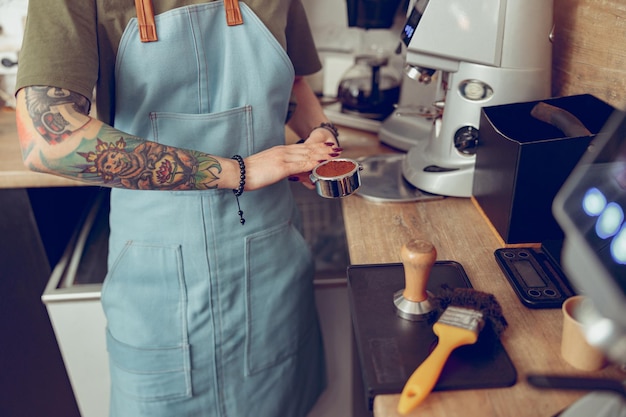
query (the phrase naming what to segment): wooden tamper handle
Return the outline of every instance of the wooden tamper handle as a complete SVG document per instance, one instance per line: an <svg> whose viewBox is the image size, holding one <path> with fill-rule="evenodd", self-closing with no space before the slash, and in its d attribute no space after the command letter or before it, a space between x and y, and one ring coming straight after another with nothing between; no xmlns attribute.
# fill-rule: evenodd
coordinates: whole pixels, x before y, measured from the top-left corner
<svg viewBox="0 0 626 417"><path fill-rule="evenodd" d="M426 291L429 275L436 260L437 254L436 249L432 243L424 240L413 240L403 245L401 252L401 257L405 272L405 288L403 292L404 298L410 301L419 302L426 300L429 297Z"/></svg>
<svg viewBox="0 0 626 417"><path fill-rule="evenodd" d="M401 248L401 256L404 268L405 278L405 288L399 291L394 294L394 302L399 316L409 320L421 320L426 319L428 315L433 309L429 301L429 295L426 289L431 271L435 263L437 257L437 253L433 244L428 241L416 239L408 242Z"/></svg>

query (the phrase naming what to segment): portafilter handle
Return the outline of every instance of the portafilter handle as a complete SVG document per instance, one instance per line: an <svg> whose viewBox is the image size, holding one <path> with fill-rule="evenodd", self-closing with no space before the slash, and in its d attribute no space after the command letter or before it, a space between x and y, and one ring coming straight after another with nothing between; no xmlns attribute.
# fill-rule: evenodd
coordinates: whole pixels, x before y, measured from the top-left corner
<svg viewBox="0 0 626 417"><path fill-rule="evenodd" d="M436 260L437 254L436 249L430 241L416 239L408 242L401 248L401 256L405 274L405 288L399 291L394 294L394 303L396 307L398 315L403 318L414 321L427 319L430 314L434 309L430 302L431 297L427 290L427 286L429 277Z"/></svg>

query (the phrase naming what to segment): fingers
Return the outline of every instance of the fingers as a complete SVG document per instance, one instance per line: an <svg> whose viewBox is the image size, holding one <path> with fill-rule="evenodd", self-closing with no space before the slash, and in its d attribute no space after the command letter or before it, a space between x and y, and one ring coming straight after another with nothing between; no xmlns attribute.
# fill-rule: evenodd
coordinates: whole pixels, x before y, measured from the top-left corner
<svg viewBox="0 0 626 417"><path fill-rule="evenodd" d="M312 190L315 189L315 185L312 182L310 178L310 173L302 173L298 174L292 175L288 177L289 181L298 182L299 182L307 188Z"/></svg>
<svg viewBox="0 0 626 417"><path fill-rule="evenodd" d="M319 164L328 160L341 156L343 149L338 147L335 143L328 142L322 142L327 149L321 153L324 154L325 153L327 157L322 158L324 159L315 160L314 164L311 168L299 173L293 174L288 177L289 181L299 182L309 189L314 190L316 185L311 181L310 176L313 169Z"/></svg>
<svg viewBox="0 0 626 417"><path fill-rule="evenodd" d="M306 138L306 142L311 143L327 143L334 147L339 148L340 146L336 138L325 129L314 129L310 134L308 138Z"/></svg>
<svg viewBox="0 0 626 417"><path fill-rule="evenodd" d="M311 171L314 167L320 163L340 156L343 150L344 149L338 147L333 143L327 142L319 143L308 143L308 141L304 143L293 145L286 145L285 154L284 153L285 162L289 164L299 164L298 167L291 167L290 173L299 173ZM296 168L295 172L291 171Z"/></svg>
<svg viewBox="0 0 626 417"><path fill-rule="evenodd" d="M334 158L340 156L343 149L335 143L328 142L324 142L324 145L331 147L331 153L329 153L329 156Z"/></svg>

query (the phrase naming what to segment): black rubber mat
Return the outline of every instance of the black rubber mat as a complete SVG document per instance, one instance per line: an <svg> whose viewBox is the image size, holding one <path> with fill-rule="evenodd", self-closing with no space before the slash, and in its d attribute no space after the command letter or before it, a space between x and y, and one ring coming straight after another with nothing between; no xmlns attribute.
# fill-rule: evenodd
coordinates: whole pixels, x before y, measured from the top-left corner
<svg viewBox="0 0 626 417"><path fill-rule="evenodd" d="M352 265L348 269L348 281L353 325L366 397L371 410L374 397L379 394L400 393L409 377L436 345L437 337L432 330L432 325L437 319L437 313L428 321L410 321L397 316L392 294L405 287L403 264ZM515 385L518 373L499 339L487 325L475 345L461 346L451 354L434 389L435 391L503 387ZM437 261L431 271L427 289L436 295L440 287L445 284L453 288L471 288L471 284L461 264L451 261Z"/></svg>

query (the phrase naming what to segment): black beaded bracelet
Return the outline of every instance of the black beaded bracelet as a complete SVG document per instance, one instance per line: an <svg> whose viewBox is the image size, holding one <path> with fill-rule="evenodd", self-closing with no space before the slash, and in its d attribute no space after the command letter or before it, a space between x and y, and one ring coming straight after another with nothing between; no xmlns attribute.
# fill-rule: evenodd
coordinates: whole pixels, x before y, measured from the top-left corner
<svg viewBox="0 0 626 417"><path fill-rule="evenodd" d="M240 173L240 179L239 184L237 189L233 189L233 192L236 198L238 207L238 214L240 217L240 222L242 226L245 224L245 220L243 216L243 212L241 209L238 197L242 195L244 190L245 184L246 175L245 170L245 165L243 159L240 155L235 155L231 158L237 161L239 165Z"/></svg>

